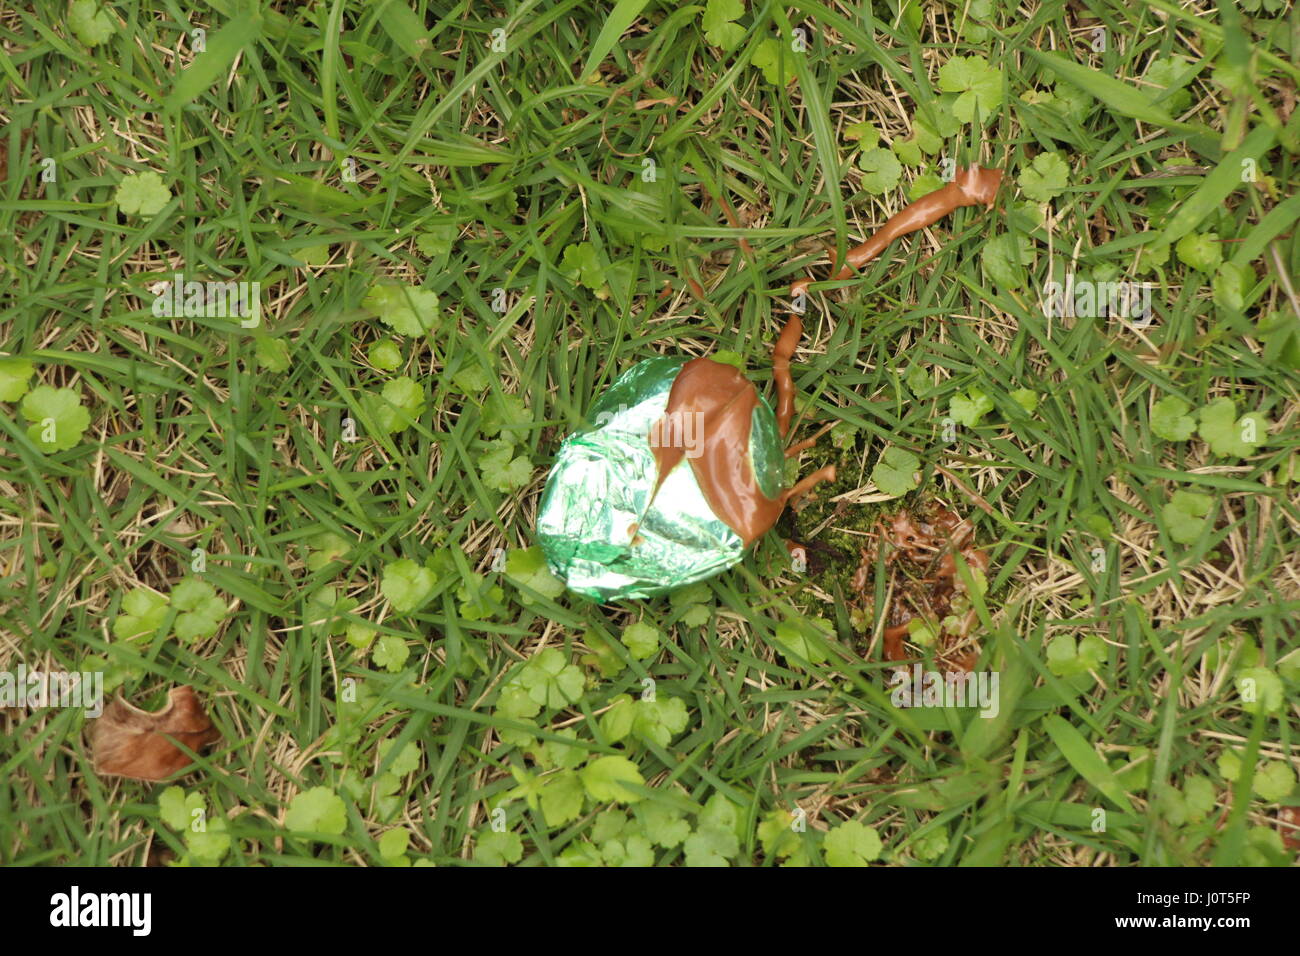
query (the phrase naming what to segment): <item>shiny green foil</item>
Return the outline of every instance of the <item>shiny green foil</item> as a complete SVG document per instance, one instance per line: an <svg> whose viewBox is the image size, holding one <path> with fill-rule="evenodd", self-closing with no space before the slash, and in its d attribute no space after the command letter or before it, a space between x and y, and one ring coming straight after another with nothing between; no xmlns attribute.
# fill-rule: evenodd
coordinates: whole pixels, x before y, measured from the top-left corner
<svg viewBox="0 0 1300 956"><path fill-rule="evenodd" d="M538 537L551 570L575 592L599 601L650 597L716 574L740 562L745 549L742 539L713 513L685 456L668 475L656 495L657 465L649 444L650 428L664 416L673 382L686 359L661 357L642 361L627 371L594 403L587 416L591 426L564 439L543 491L537 527ZM771 497L780 491L784 458L774 413L762 400L755 406L750 435L750 457L760 489Z"/></svg>

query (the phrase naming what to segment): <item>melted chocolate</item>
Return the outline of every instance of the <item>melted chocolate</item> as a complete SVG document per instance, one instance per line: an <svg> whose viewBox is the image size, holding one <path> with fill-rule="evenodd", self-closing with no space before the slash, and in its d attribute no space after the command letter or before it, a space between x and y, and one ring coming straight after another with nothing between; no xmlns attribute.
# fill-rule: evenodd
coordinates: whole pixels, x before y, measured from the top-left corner
<svg viewBox="0 0 1300 956"><path fill-rule="evenodd" d="M928 226L960 207L981 205L992 206L1001 181L1001 170L970 166L958 170L953 181L909 204L892 217L875 233L861 244L849 251L844 264L833 277L838 280L851 277L853 270L874 259L895 239ZM798 279L791 287L790 294L794 296L804 292L815 278Z"/></svg>
<svg viewBox="0 0 1300 956"><path fill-rule="evenodd" d="M701 447L688 462L713 513L740 536L747 546L773 527L788 502L802 496L822 481L835 480L835 466L823 467L772 499L759 489L750 454L751 417L759 399L755 387L737 368L702 357L686 362L673 383L662 426L651 431L650 443L658 468L657 492L667 474L686 456L684 436L689 430L672 426L688 416L699 416ZM1001 181L1001 171L972 166L959 170L952 182L906 206L865 242L851 250L835 279L847 278L858 267L878 256L894 239L930 225L960 206L992 205ZM781 437L788 435L794 411L794 388L790 365L803 329L799 315L792 314L783 328L773 352L773 376L777 394L776 419ZM795 281L790 295L803 293L814 278ZM703 291L694 280L688 280L693 292L702 299ZM807 442L788 448L787 456L807 446ZM735 225L734 212L723 202L729 220Z"/></svg>
<svg viewBox="0 0 1300 956"><path fill-rule="evenodd" d="M777 403L776 416L780 435L784 438L788 433L794 410L794 387L789 365L801 335L802 328L800 319L797 313L792 313L782 330L773 352L773 375L777 393Z"/></svg>
<svg viewBox="0 0 1300 956"><path fill-rule="evenodd" d="M778 495L770 498L759 488L750 453L750 435L753 413L759 399L756 387L736 368L701 356L685 364L674 381L662 425L651 431L650 444L658 466L658 487L669 472L687 455L684 440L687 429L672 426L691 416L699 416L701 444L697 454L687 458L695 477L714 514L750 545L773 526L789 501L802 496L823 480L835 480L835 466L824 467ZM773 362L778 394L778 425L783 436L788 430L793 408L793 385L788 366L802 327L797 315L788 321L775 349Z"/></svg>

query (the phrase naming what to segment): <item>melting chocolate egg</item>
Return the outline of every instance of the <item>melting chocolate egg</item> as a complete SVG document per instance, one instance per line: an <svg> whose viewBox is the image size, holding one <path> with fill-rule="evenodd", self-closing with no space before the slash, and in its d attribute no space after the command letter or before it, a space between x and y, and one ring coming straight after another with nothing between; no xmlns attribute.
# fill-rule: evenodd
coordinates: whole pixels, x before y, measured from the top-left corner
<svg viewBox="0 0 1300 956"><path fill-rule="evenodd" d="M778 389L778 413L774 413L739 368L704 357L690 359L663 357L640 362L624 373L594 405L588 416L595 426L565 438L546 484L538 520L538 537L552 571L577 593L599 600L648 597L716 574L738 563L748 548L773 526L788 502L822 480L834 478L834 467L825 468L790 488L782 487L784 452L781 439L788 430L793 406L789 361L799 335L799 320L792 317L778 342L774 364Z"/></svg>

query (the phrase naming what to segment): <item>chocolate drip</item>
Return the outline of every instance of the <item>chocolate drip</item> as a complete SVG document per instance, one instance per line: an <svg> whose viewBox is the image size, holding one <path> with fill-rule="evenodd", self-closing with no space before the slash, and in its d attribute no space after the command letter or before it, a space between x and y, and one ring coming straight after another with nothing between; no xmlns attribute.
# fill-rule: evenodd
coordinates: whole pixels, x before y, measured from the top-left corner
<svg viewBox="0 0 1300 956"><path fill-rule="evenodd" d="M958 170L953 181L909 204L892 217L875 233L864 242L847 253L845 263L833 278L838 280L851 277L853 270L874 259L895 239L933 224L959 207L982 205L991 208L999 187L1002 174L1000 170L970 166ZM803 293L815 279L806 277L793 283L790 290L791 297Z"/></svg>
<svg viewBox="0 0 1300 956"><path fill-rule="evenodd" d="M801 335L802 329L801 321L797 313L792 313L783 328L773 352L773 375L777 393L777 405L776 414L779 433L783 439L788 433L794 410L794 386L789 366Z"/></svg>

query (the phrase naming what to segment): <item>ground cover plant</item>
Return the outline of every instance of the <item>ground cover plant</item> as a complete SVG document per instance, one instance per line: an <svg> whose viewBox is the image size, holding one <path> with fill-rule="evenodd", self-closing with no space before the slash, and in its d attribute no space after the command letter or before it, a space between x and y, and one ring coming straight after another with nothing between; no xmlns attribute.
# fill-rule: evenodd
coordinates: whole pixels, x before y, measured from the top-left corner
<svg viewBox="0 0 1300 956"><path fill-rule="evenodd" d="M106 692L150 712L190 686L221 736L157 782L97 772L86 710L0 701L0 860L7 864L176 865L1293 865L1300 846L1296 692L1300 682L1300 300L1297 296L1300 22L1277 0L755 2L453 2L44 0L0 13L0 671L97 672ZM533 521L551 457L597 394L635 361L661 353L707 354L737 364L770 395L770 347L791 309L790 282L812 274L795 362L799 435L820 439L789 462L791 476L834 463L839 477L781 520L779 535L807 545L795 556L772 534L736 569L658 600L600 606L566 593L533 541ZM897 559L896 528L939 507L965 519L984 568L960 560L942 620L917 613L900 636L908 665L998 674L997 708L896 705L886 638L903 594L926 604L922 562ZM995 209L967 208L895 244L848 281L827 281L831 262L899 209L973 162L1005 171Z"/></svg>

